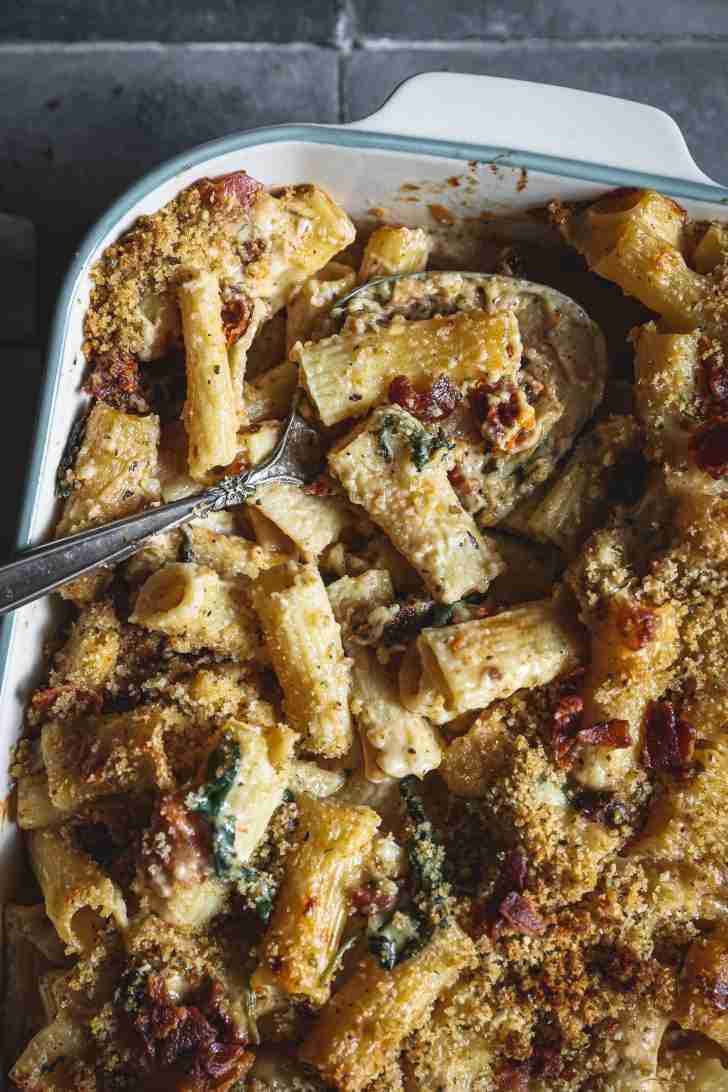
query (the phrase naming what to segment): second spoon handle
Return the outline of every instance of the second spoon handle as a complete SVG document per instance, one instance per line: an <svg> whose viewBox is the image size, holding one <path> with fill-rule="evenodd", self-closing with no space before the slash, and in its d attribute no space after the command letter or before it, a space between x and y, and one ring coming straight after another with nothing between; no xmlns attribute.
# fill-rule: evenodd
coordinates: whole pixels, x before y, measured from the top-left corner
<svg viewBox="0 0 728 1092"><path fill-rule="evenodd" d="M0 616L40 597L102 564L117 563L132 555L147 538L179 526L195 516L204 515L213 508L217 494L212 490L173 501L95 528L91 528L27 551L15 560L0 567Z"/></svg>

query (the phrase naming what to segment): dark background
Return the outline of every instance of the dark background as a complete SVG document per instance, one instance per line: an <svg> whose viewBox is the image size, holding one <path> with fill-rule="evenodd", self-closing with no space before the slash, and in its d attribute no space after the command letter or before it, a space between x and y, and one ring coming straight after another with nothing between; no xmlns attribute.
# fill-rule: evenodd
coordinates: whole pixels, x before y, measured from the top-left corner
<svg viewBox="0 0 728 1092"><path fill-rule="evenodd" d="M668 110L680 124L698 164L717 181L728 182L728 149L725 138L728 97L728 0L347 0L313 0L297 4L267 0L0 0L0 211L29 217L37 227L38 263L35 271L2 263L3 237L0 223L0 282L14 285L22 303L10 317L0 311L0 353L8 395L0 435L0 461L9 468L0 523L0 550L12 541L22 464L32 428L32 415L48 318L63 269L83 231L123 188L155 164L193 144L247 127L290 121L340 122L359 118L374 110L404 77L424 70L449 70L514 77L559 84L640 100Z"/></svg>

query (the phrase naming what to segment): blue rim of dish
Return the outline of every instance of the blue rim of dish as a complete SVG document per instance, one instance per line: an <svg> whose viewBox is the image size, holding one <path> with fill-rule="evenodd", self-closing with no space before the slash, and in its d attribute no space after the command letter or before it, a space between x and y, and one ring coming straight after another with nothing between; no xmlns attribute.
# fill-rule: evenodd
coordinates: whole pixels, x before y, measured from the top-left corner
<svg viewBox="0 0 728 1092"><path fill-rule="evenodd" d="M151 191L184 171L213 158L254 146L287 142L298 142L419 154L529 170L610 186L632 186L657 189L674 197L728 205L728 189L715 184L694 182L502 147L386 134L373 131L303 124L257 128L236 133L202 144L166 161L149 172L122 194L87 232L65 275L54 314L43 373L43 391L35 422L35 438L23 489L23 502L16 543L18 551L28 546L37 498L36 484L45 457L49 438L49 426L57 398L63 354L76 288L90 257L103 239L132 208ZM0 703L4 697L7 658L18 612L14 612L0 620Z"/></svg>

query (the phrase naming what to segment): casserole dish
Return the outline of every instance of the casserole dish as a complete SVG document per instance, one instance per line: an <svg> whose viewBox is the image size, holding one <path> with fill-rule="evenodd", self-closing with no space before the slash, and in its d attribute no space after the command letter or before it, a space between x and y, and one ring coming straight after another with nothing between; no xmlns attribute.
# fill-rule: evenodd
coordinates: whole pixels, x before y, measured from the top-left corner
<svg viewBox="0 0 728 1092"><path fill-rule="evenodd" d="M653 108L605 97L507 80L444 74L426 74L406 82L375 116L347 126L282 126L239 133L196 148L162 165L122 196L86 237L72 263L58 303L48 353L47 368L18 539L19 548L42 541L49 532L55 507L54 478L68 432L82 402L82 325L89 292L89 270L104 249L141 214L154 212L195 179L244 168L267 185L314 180L332 193L355 220L367 220L385 208L387 218L413 226L440 221L448 225L470 218L461 239L476 245L497 218L515 216L555 198L565 201L597 197L615 186L653 187L679 200L695 218L720 217L728 195L697 168L674 121ZM25 701L41 665L41 649L53 623L54 605L44 601L28 605L5 620L0 638L0 701L4 757L19 734ZM13 826L5 820L0 831L0 898L12 888L18 860ZM0 791L5 799L11 786L4 771Z"/></svg>

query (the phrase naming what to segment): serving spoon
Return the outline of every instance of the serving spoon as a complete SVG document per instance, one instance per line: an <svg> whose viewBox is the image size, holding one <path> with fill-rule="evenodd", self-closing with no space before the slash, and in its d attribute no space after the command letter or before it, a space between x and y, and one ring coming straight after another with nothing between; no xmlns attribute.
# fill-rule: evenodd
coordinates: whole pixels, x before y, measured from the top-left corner
<svg viewBox="0 0 728 1092"><path fill-rule="evenodd" d="M305 485L316 477L323 466L318 432L297 411L302 392L298 391L278 442L269 456L259 464L243 473L228 475L212 486L199 492L25 551L16 559L0 567L0 615L10 612L50 592L101 565L115 564L133 555L150 537L179 527L190 521L248 501L261 486L277 483ZM406 279L437 279L439 274L433 270L420 273L401 273L375 279L357 287L331 307L331 318L342 319L349 304L384 285ZM558 292L530 282L518 280L519 290L550 291L589 323L588 317L574 301ZM495 274L449 271L442 276L459 276L465 279L508 281L513 279Z"/></svg>
<svg viewBox="0 0 728 1092"><path fill-rule="evenodd" d="M10 612L77 578L100 565L115 564L133 555L150 537L179 527L193 519L202 517L248 501L261 486L275 483L305 485L314 479L320 471L322 463L318 432L298 413L298 395L278 441L268 457L251 469L239 474L227 475L214 485L201 491L100 526L88 529L23 552L17 559L0 567L0 615Z"/></svg>

